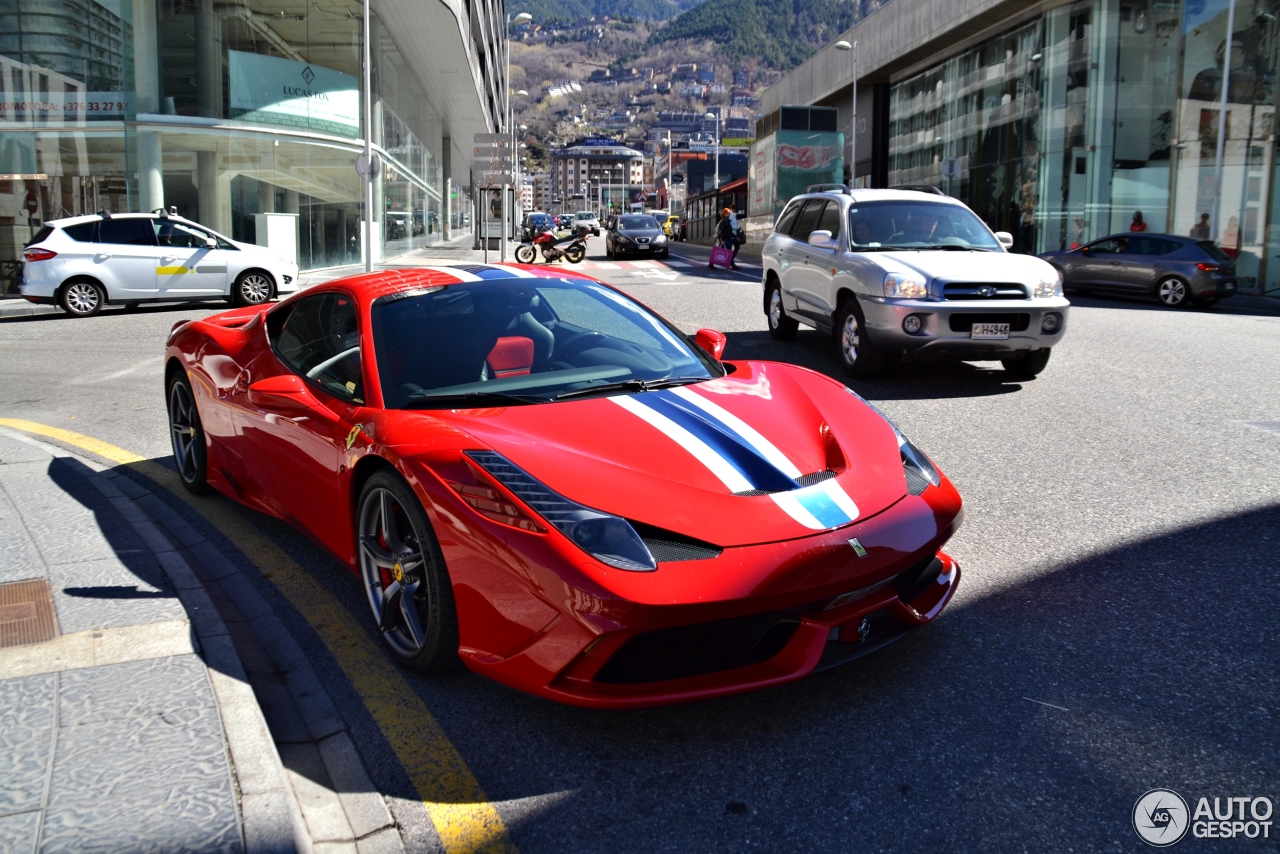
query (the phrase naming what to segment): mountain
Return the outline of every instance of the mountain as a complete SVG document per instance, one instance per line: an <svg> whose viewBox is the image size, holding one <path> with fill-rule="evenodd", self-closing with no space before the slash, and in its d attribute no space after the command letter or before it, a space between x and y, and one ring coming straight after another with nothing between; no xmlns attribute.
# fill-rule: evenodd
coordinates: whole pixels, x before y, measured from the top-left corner
<svg viewBox="0 0 1280 854"><path fill-rule="evenodd" d="M854 24L860 4L842 0L708 0L676 16L650 36L649 43L653 45L682 40L713 41L733 64L752 58L780 71L796 66L813 54L815 49Z"/></svg>
<svg viewBox="0 0 1280 854"><path fill-rule="evenodd" d="M513 15L523 12L529 12L537 22L561 21L566 22L592 17L627 18L650 21L667 20L682 12L697 7L704 0L515 0L508 5L508 11Z"/></svg>

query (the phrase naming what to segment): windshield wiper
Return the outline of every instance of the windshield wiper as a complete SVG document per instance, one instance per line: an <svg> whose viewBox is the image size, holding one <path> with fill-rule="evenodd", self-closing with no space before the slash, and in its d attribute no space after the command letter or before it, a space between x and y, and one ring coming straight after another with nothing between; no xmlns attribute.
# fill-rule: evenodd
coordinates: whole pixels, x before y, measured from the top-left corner
<svg viewBox="0 0 1280 854"><path fill-rule="evenodd" d="M549 398L532 395L524 395L500 392L475 391L463 393L432 395L420 395L406 402L404 409L436 408L471 408L472 405L479 406L489 403L497 403L521 405L547 402ZM448 405L459 403L467 405L458 407Z"/></svg>
<svg viewBox="0 0 1280 854"><path fill-rule="evenodd" d="M966 245L945 244L934 245L919 247L920 251L979 251L988 252L993 250L982 247Z"/></svg>
<svg viewBox="0 0 1280 854"><path fill-rule="evenodd" d="M711 377L665 377L651 380L635 378L607 383L563 392L555 395L553 399L557 400L613 391L637 391L641 392L689 384L706 380Z"/></svg>

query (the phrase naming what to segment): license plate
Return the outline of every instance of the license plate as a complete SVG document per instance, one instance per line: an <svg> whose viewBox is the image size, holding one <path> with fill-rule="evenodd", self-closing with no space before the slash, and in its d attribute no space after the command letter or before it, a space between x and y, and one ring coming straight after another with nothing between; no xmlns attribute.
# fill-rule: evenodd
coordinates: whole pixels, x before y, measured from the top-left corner
<svg viewBox="0 0 1280 854"><path fill-rule="evenodd" d="M1010 323L975 323L971 328L971 339L996 340L1003 340L1009 337Z"/></svg>

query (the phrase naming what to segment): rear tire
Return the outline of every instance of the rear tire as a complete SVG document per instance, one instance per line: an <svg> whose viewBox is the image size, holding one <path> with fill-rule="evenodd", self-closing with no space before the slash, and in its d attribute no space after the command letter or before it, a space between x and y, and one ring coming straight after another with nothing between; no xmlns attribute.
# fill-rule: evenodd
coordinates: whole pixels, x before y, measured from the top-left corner
<svg viewBox="0 0 1280 854"><path fill-rule="evenodd" d="M64 286L59 294L59 303L68 314L75 317L88 317L98 314L107 301L107 297L104 288L95 282L82 280L72 282Z"/></svg>
<svg viewBox="0 0 1280 854"><path fill-rule="evenodd" d="M361 492L357 510L358 558L361 576L375 623L391 656L406 668L421 673L438 673L457 668L459 636L456 608L451 584L440 547L428 519L411 487L394 470L384 469L372 475Z"/></svg>
<svg viewBox="0 0 1280 854"><path fill-rule="evenodd" d="M211 494L213 490L207 481L207 450L206 441L192 388L185 376L177 372L169 384L167 391L168 410L171 440L177 470L183 485L189 492L199 495Z"/></svg>
<svg viewBox="0 0 1280 854"><path fill-rule="evenodd" d="M766 294L766 312L768 320L768 330L773 339L781 341L793 339L797 333L799 325L798 321L786 315L782 302L780 292L780 286L776 282L771 284Z"/></svg>
<svg viewBox="0 0 1280 854"><path fill-rule="evenodd" d="M236 306L243 307L264 304L270 300L274 291L274 284L270 276L263 272L256 270L249 270L239 274L232 288L231 300Z"/></svg>
<svg viewBox="0 0 1280 854"><path fill-rule="evenodd" d="M1050 360L1051 348L1045 348L1040 350L1027 352L1022 358L1016 358L1001 359L1001 363L1006 373L1013 377L1021 379L1032 379L1039 375L1045 368Z"/></svg>
<svg viewBox="0 0 1280 854"><path fill-rule="evenodd" d="M585 257L586 251L585 247L581 244L576 244L569 247L565 250L564 255L565 259L574 264L580 263Z"/></svg>
<svg viewBox="0 0 1280 854"><path fill-rule="evenodd" d="M1191 298L1191 292L1189 287L1182 279L1170 276L1161 280L1156 287L1156 296L1162 304L1172 308L1186 307L1189 303Z"/></svg>
<svg viewBox="0 0 1280 854"><path fill-rule="evenodd" d="M531 264L535 262L536 258L536 251L532 245L521 245L515 249L516 260L520 263L527 264Z"/></svg>

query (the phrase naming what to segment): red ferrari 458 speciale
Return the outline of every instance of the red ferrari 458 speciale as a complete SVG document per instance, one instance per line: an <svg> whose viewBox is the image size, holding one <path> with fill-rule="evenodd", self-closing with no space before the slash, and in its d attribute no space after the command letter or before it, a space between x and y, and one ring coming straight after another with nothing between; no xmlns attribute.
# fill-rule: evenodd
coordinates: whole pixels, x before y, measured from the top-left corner
<svg viewBox="0 0 1280 854"><path fill-rule="evenodd" d="M239 309L174 326L166 348L166 391L177 470L192 492L214 490L301 527L347 563L363 582L374 622L394 659L417 672L437 672L463 662L468 668L518 689L563 702L599 708L641 707L712 697L783 683L877 650L937 616L956 590L960 568L940 548L961 522L961 496L925 455L863 398L825 375L783 363L721 360L726 336L708 329L691 338L626 295L589 277L535 266L491 265L404 269L356 276L312 287L277 304Z"/></svg>

